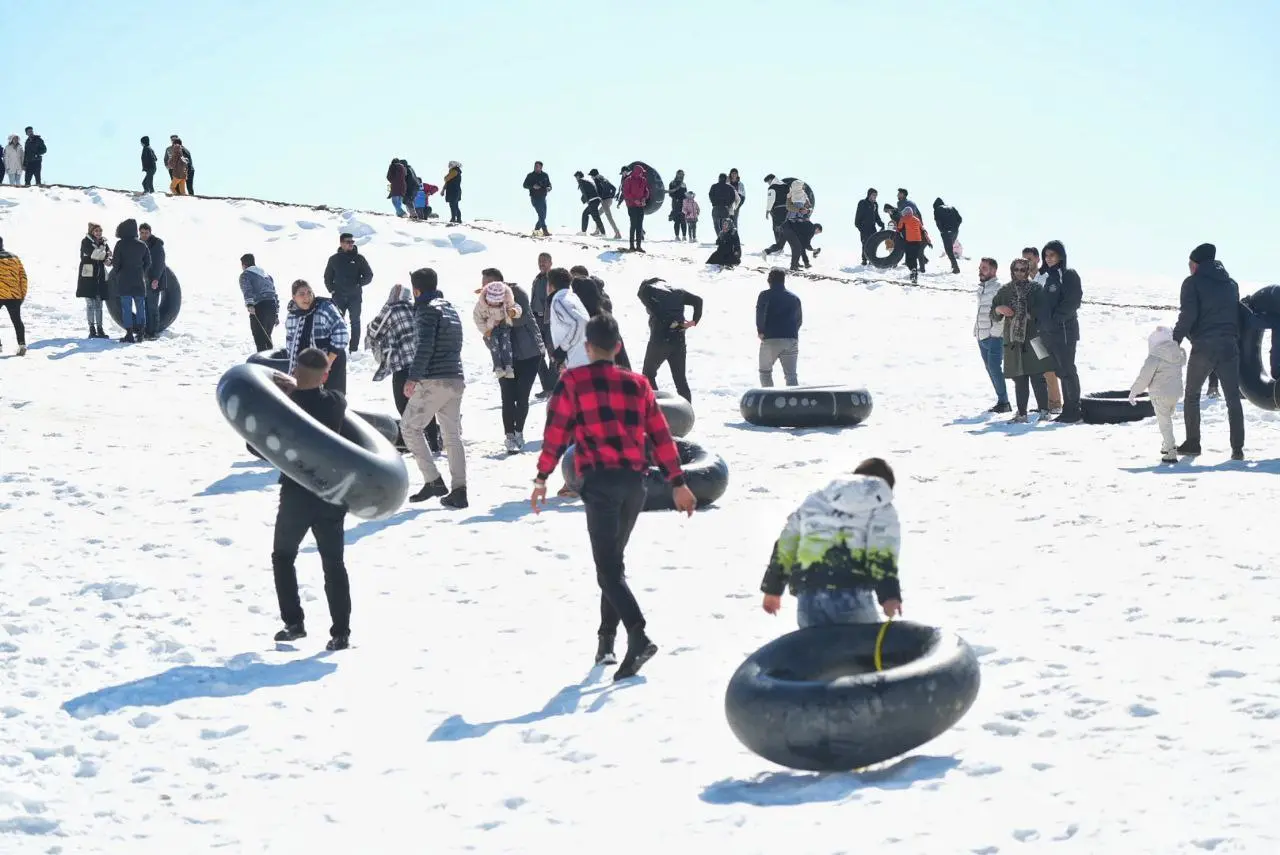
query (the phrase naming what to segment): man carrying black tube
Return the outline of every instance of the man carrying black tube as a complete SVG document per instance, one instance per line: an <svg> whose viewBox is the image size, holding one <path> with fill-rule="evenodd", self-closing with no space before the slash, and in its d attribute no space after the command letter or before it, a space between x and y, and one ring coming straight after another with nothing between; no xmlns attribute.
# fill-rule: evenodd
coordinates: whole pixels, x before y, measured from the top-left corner
<svg viewBox="0 0 1280 855"><path fill-rule="evenodd" d="M280 477L280 498L274 533L272 564L281 618L286 626L273 637L276 642L285 642L307 637L300 600L295 562L300 544L309 529L313 534L322 563L325 592L331 619L330 639L325 648L331 652L349 647L351 600L348 574L344 562L344 522L347 508L327 502L282 473ZM317 348L307 348L298 355L292 377L278 372L272 378L298 407L329 430L339 433L345 416L346 402L343 394L323 387L330 366L327 354Z"/></svg>

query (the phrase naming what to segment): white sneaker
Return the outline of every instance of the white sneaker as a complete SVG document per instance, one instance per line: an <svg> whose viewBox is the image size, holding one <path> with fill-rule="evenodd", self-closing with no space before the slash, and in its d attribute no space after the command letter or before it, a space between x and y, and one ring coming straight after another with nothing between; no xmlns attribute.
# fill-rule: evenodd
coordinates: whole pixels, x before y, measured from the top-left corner
<svg viewBox="0 0 1280 855"><path fill-rule="evenodd" d="M505 449L509 454L513 454L519 451L515 433L507 433L505 437Z"/></svg>

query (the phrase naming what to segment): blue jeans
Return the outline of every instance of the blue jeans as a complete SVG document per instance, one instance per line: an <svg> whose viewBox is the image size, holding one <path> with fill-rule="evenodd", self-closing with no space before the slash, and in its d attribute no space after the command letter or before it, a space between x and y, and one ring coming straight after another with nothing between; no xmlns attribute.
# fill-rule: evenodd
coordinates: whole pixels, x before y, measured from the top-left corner
<svg viewBox="0 0 1280 855"><path fill-rule="evenodd" d="M402 217L405 215L402 197L393 195L391 198L392 203L397 215Z"/></svg>
<svg viewBox="0 0 1280 855"><path fill-rule="evenodd" d="M825 625L880 622L880 612L874 591L870 588L854 588L807 591L797 595L798 611L798 624L800 628Z"/></svg>
<svg viewBox="0 0 1280 855"><path fill-rule="evenodd" d="M547 205L545 196L531 196L531 203L538 216L535 229L544 231L548 230L545 220L547 212Z"/></svg>
<svg viewBox="0 0 1280 855"><path fill-rule="evenodd" d="M146 319L145 298L142 294L137 296L120 296L120 301L123 327L128 330L145 326Z"/></svg>
<svg viewBox="0 0 1280 855"><path fill-rule="evenodd" d="M1007 388L1002 366L1003 356L1003 339L998 337L989 337L985 339L978 340L979 349L989 376L997 395L998 404L1008 404Z"/></svg>

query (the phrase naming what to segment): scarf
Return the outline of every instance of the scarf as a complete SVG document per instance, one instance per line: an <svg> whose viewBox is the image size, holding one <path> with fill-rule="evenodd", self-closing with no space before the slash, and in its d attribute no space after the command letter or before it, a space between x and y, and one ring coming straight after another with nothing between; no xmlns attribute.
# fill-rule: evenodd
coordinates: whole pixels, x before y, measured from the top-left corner
<svg viewBox="0 0 1280 855"><path fill-rule="evenodd" d="M1029 297L1031 281L1015 281L1011 283L1013 287L1012 307L1015 313L1008 321L1005 333L1005 341L1020 344L1025 343L1029 319Z"/></svg>

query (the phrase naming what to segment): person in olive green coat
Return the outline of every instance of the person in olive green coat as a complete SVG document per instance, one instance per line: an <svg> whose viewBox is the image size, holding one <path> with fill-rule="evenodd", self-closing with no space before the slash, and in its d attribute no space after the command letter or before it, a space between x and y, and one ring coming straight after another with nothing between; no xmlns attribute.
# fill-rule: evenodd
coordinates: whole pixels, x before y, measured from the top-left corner
<svg viewBox="0 0 1280 855"><path fill-rule="evenodd" d="M1030 279L1030 266L1025 259L1017 258L1011 264L1012 281L1003 286L992 299L992 320L1005 319L1004 344L1004 376L1014 380L1017 411L1011 422L1024 423L1028 421L1027 410L1030 389L1034 390L1038 410L1042 419L1049 414L1047 387L1044 372L1053 370L1056 366L1047 348L1042 346L1043 356L1038 355L1033 345L1039 335L1037 317L1045 296L1041 285Z"/></svg>

